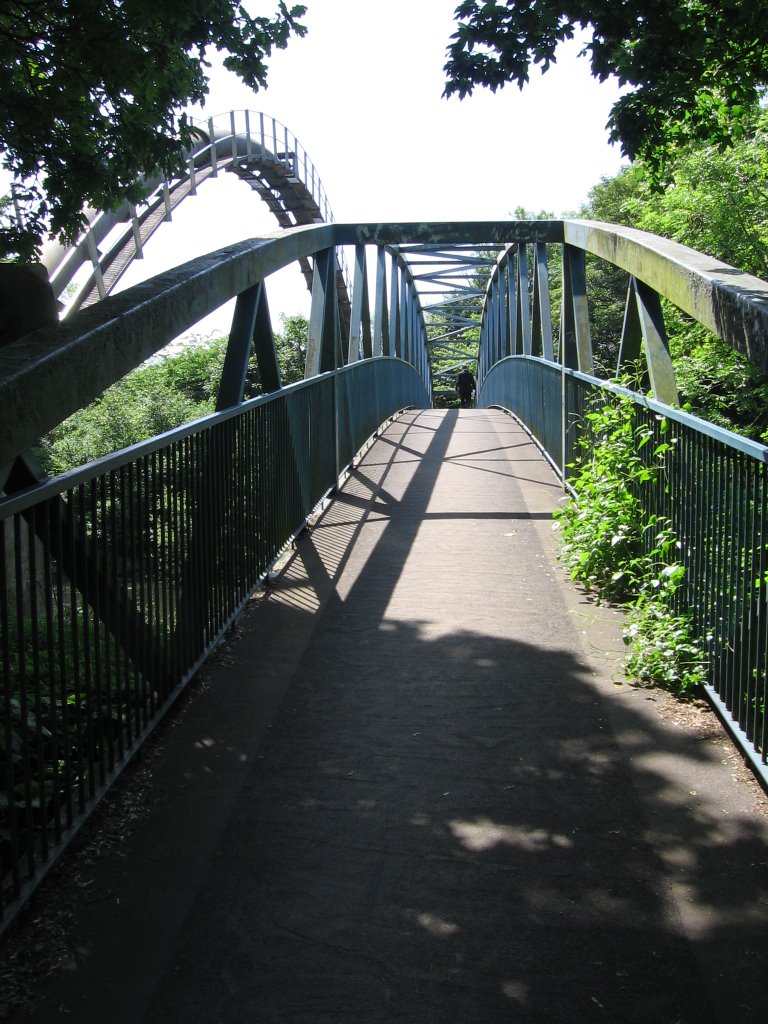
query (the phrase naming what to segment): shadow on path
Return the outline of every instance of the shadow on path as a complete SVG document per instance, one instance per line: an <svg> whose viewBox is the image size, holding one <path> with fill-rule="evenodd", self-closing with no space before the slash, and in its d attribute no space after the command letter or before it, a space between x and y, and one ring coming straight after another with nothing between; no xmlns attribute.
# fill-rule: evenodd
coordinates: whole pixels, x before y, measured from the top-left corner
<svg viewBox="0 0 768 1024"><path fill-rule="evenodd" d="M85 910L70 967L46 989L37 1020L210 1024L317 1024L328 1021L489 1024L598 1021L667 1024L761 1021L768 1010L766 968L766 833L758 819L692 800L686 779L718 763L714 748L684 744L599 683L599 669L583 655L563 594L540 537L554 497L548 467L529 477L532 447L506 416L473 412L413 414L398 421L369 453L298 550L270 598L249 613L237 642L168 742L157 807L126 846L120 863L95 867L95 889L112 895ZM524 458L527 480L502 471L479 493L471 452Z"/></svg>

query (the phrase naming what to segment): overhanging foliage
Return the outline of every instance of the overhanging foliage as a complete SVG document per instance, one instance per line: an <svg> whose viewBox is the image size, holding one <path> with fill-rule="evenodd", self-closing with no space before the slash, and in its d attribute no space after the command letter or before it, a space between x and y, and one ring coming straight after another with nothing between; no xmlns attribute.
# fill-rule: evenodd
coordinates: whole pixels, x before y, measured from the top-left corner
<svg viewBox="0 0 768 1024"><path fill-rule="evenodd" d="M34 254L46 229L71 241L81 230L83 205L107 210L125 198L135 201L142 197L141 178L159 172L169 174L178 169L194 135L182 107L202 100L207 93L208 52L215 49L227 54L223 63L255 91L266 85L266 60L274 48L284 48L291 34L304 35L305 29L298 21L306 8L278 2L275 17L253 16L236 0L205 0L181 5L171 0L63 0L55 5L44 0L5 0L0 13L0 148L4 149L3 165L13 175L24 224L5 226L0 233L0 253L27 258Z"/></svg>
<svg viewBox="0 0 768 1024"><path fill-rule="evenodd" d="M556 61L556 48L580 29L592 33L582 52L589 58L593 75L601 81L615 75L621 85L632 86L614 105L608 123L612 141L619 141L628 157L642 157L659 177L680 142L703 139L724 147L740 135L743 116L754 107L763 88L768 84L768 20L764 3L745 3L741 0L626 0L620 4L613 0L509 0L499 3L464 0L456 9L457 29L448 48L446 95L469 95L477 84L495 90L512 81L521 88L528 81L531 64L545 71Z"/></svg>

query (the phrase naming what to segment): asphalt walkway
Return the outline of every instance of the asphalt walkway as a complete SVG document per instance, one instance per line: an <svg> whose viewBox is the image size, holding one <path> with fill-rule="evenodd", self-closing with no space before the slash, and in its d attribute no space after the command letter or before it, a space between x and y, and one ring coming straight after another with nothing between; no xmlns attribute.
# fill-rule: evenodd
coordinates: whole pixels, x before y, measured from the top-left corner
<svg viewBox="0 0 768 1024"><path fill-rule="evenodd" d="M768 821L754 810L754 793L731 778L717 732L695 742L657 713L654 695L621 684L621 646L615 614L594 609L569 586L556 562L550 515L562 494L546 462L512 419L496 411L410 412L394 422L357 465L340 493L298 545L267 597L256 601L175 728L167 733L156 765L152 810L124 845L93 866L68 963L40 989L36 1020L120 1024L316 1024L339 1020L365 1024L476 1024L601 1021L652 1024L738 1024L765 1020L768 1009Z"/></svg>

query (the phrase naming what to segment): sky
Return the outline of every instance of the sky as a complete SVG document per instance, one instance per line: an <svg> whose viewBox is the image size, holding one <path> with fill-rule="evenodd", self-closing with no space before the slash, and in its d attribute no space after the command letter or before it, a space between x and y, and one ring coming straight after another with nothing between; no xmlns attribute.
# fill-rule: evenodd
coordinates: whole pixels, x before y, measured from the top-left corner
<svg viewBox="0 0 768 1024"><path fill-rule="evenodd" d="M237 109L259 110L285 124L304 147L320 175L336 221L368 221L505 219L519 207L536 214L546 211L556 216L575 212L601 177L614 175L623 163L619 148L609 145L605 124L619 91L615 82L599 83L590 76L588 60L578 57L579 44L567 44L559 51L557 64L544 75L535 72L522 92L514 84L494 93L482 88L466 99L443 99L445 51L454 28L453 13L458 0L305 0L307 36L293 39L269 59L268 87L255 94L215 60L206 105L189 110L193 117L206 117ZM227 244L276 230L277 225L248 186L226 174L201 188L197 197L187 200L147 246L146 258L123 278L122 288L178 263ZM307 312L307 298L299 278L297 293L281 282L269 290L273 313ZM229 308L198 327L202 334L229 324ZM268 0L250 6L252 10L272 13Z"/></svg>

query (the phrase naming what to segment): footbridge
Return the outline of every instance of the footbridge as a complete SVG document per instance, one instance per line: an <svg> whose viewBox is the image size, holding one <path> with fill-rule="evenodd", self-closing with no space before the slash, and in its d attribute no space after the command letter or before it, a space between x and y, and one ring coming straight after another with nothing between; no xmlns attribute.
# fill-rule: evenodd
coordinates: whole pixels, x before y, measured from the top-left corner
<svg viewBox="0 0 768 1024"><path fill-rule="evenodd" d="M110 211L87 209L84 213L87 225L77 244L71 247L51 240L45 247L42 256L55 296L64 304L68 313L110 295L132 262L143 259L146 246L184 201L197 196L199 188L228 173L247 183L256 197L267 206L280 228L334 221L331 207L316 168L301 143L285 125L261 112L242 110L208 118L192 125L199 142L187 153L184 173L170 179L159 175L141 182L145 200L139 205L126 201ZM339 267L339 302L342 321L349 327L347 284L343 267ZM297 262L309 288L312 284L312 270L307 258L302 258Z"/></svg>
<svg viewBox="0 0 768 1024"><path fill-rule="evenodd" d="M765 962L764 843L758 832L722 835L704 810L687 808L698 785L649 769L632 783L615 737L644 765L661 739L639 741L642 714L593 691L592 672L569 627L568 604L555 565L550 519L568 481L595 397L618 390L599 375L591 344L587 266L606 259L627 274L627 304L618 362L644 374L648 390L629 396L652 441L637 453L648 458L663 434L669 453L645 512L671 524L686 577L678 598L709 650L708 698L757 775L766 778L766 661L768 657L766 449L679 410L664 328L663 303L673 303L764 368L768 363L768 285L677 244L622 227L576 220L480 223L300 224L211 253L116 295L110 295L0 350L0 610L3 729L0 747L2 908L8 923L234 626L244 635L180 727L161 803L132 849L144 873L97 890L85 930L92 959L117 936L131 937L109 1011L96 1002L108 979L75 960L61 1004L75 1021L96 1011L117 1020L317 1020L346 1011L355 1020L507 1020L582 1019L711 1021L760 1019L766 991L751 968ZM38 438L233 297L236 305L215 413L56 478L41 477L32 452ZM296 262L311 267L312 300L305 381L282 385L267 303L270 275ZM433 409L439 351L463 363L470 344L477 377L476 409ZM736 895L730 866L718 865L716 890L702 867L719 842L757 890ZM265 393L244 401L245 372L254 351ZM337 281L342 255L351 269L347 321ZM673 877L676 870L700 902L693 912ZM704 753L689 753L704 793ZM651 788L657 811L641 808Z"/></svg>

